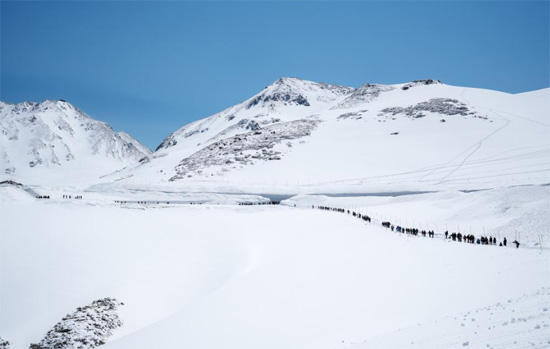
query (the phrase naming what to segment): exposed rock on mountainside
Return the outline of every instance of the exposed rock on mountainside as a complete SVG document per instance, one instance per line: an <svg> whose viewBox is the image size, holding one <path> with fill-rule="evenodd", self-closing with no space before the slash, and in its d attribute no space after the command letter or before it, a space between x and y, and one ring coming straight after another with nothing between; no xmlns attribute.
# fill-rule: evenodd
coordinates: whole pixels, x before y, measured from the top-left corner
<svg viewBox="0 0 550 349"><path fill-rule="evenodd" d="M106 343L106 340L112 335L114 330L123 325L122 321L119 317L117 311L119 306L124 304L112 298L107 298L94 301L91 305L76 309L74 313L67 315L50 330L38 344L31 344L30 349L88 349L95 348Z"/></svg>
<svg viewBox="0 0 550 349"><path fill-rule="evenodd" d="M292 141L309 136L319 122L318 120L309 120L303 119L274 125L222 140L212 144L192 155L182 160L176 168L177 174L169 180L173 181L185 177L190 177L194 175L212 175L221 169L215 166L225 166L222 171L226 171L230 168L239 168L245 165L249 165L261 160L280 160L288 148L292 147Z"/></svg>
<svg viewBox="0 0 550 349"><path fill-rule="evenodd" d="M9 349L10 347L10 342L6 340L4 340L1 336L0 338L0 349Z"/></svg>
<svg viewBox="0 0 550 349"><path fill-rule="evenodd" d="M476 116L477 114L469 109L465 104L455 99L439 98L435 98L427 101L419 103L413 106L405 107L395 107L385 108L380 111L380 116L385 116L389 115L394 116L399 115L403 115L414 118L420 118L426 116L425 112L448 116L460 115L461 116Z"/></svg>
<svg viewBox="0 0 550 349"><path fill-rule="evenodd" d="M123 131L121 131L116 133L121 139L125 141L129 144L131 144L142 153L145 155L148 155L152 153L152 151L129 134Z"/></svg>
<svg viewBox="0 0 550 349"><path fill-rule="evenodd" d="M419 80L414 80L410 83L408 83L401 87L402 90L407 90L413 87L421 85L430 85L441 84L441 82L440 80L432 79L423 79Z"/></svg>
<svg viewBox="0 0 550 349"><path fill-rule="evenodd" d="M393 90L395 87L387 85L375 84L364 84L354 91L347 97L341 102L331 109L344 109L354 107L358 105L371 102L379 97L381 93Z"/></svg>
<svg viewBox="0 0 550 349"><path fill-rule="evenodd" d="M369 111L367 110L359 110L361 111L345 113L338 116L337 119L341 120L342 119L356 119L354 120L362 119L362 115L367 112Z"/></svg>

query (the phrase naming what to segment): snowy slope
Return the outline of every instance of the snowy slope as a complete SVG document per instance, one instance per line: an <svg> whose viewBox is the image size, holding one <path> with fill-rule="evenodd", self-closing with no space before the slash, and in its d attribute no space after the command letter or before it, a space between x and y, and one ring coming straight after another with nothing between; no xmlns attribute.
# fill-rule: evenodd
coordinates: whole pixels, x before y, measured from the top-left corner
<svg viewBox="0 0 550 349"><path fill-rule="evenodd" d="M549 286L550 250L472 245L391 233L376 224L367 224L346 214L294 207L180 206L158 207L122 206L102 201L47 200L0 202L0 211L10 217L26 218L7 220L0 231L0 285L2 307L0 334L18 349L39 341L65 315L97 299L115 297L126 305L119 310L125 325L114 332L114 338L103 348L344 348L356 343L382 340L382 347L396 347L384 335L421 324L429 330L433 319L443 319L438 332L424 331L395 339L398 344L404 339L418 337L438 343L471 342L473 348L475 327L470 318L492 317L489 343L525 342L527 330L535 331L537 324L543 327L542 309L549 302L547 290L524 303L521 298ZM499 319L531 317L520 334L499 323ZM549 332L541 329L533 339L538 343L550 340ZM494 317L488 312L476 315L471 310L497 306ZM453 318L469 312L468 318L457 323ZM463 321L468 321L466 331L456 327Z"/></svg>
<svg viewBox="0 0 550 349"><path fill-rule="evenodd" d="M152 152L149 148L142 144L136 139L129 134L123 131L120 131L116 133L119 137L127 143L131 144L142 153L146 155L150 155Z"/></svg>
<svg viewBox="0 0 550 349"><path fill-rule="evenodd" d="M505 237L509 241L520 240L523 246L539 247L542 239L543 246L550 238L550 214L550 186L543 185L499 188L472 192L454 191L443 191L411 195L391 196L352 196L300 195L284 201L298 207L309 207L316 205L347 208L368 215L378 221L388 221L395 225L430 230L442 235L445 231L482 236L494 236L500 241Z"/></svg>
<svg viewBox="0 0 550 349"><path fill-rule="evenodd" d="M441 318L435 319L409 327L360 343L352 343L347 347L351 349L419 348L426 349L453 348L506 348L510 349L529 348L550 348L550 288L544 287L531 293L522 296L464 312Z"/></svg>
<svg viewBox="0 0 550 349"><path fill-rule="evenodd" d="M252 98L212 116L185 126L165 139L156 151L139 164L107 177L105 181L117 181L117 187L139 187L145 184L176 188L181 187L209 190L300 192L361 192L383 190L450 188L469 189L548 182L550 173L550 89L515 95L494 91L445 85L437 80L420 80L398 85L365 84L357 89L311 82L293 78L284 78L277 81Z"/></svg>
<svg viewBox="0 0 550 349"><path fill-rule="evenodd" d="M136 162L143 157L150 154L149 150L132 137L124 133L116 133L105 123L91 118L68 102L47 100L40 103L26 102L15 104L0 102L0 179L11 178L30 183L66 184L72 181L92 180L103 174L116 170Z"/></svg>

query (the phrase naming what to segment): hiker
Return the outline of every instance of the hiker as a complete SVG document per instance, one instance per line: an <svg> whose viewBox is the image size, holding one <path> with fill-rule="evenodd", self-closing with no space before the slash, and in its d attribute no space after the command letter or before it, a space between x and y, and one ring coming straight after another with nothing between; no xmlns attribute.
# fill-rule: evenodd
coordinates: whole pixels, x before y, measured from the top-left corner
<svg viewBox="0 0 550 349"><path fill-rule="evenodd" d="M503 244L506 248L507 244L507 240L505 236L503 240Z"/></svg>
<svg viewBox="0 0 550 349"><path fill-rule="evenodd" d="M513 241L514 244L516 244L516 248L519 248L520 244L517 240Z"/></svg>
<svg viewBox="0 0 550 349"><path fill-rule="evenodd" d="M445 231L445 239L449 238L448 237L448 231Z"/></svg>

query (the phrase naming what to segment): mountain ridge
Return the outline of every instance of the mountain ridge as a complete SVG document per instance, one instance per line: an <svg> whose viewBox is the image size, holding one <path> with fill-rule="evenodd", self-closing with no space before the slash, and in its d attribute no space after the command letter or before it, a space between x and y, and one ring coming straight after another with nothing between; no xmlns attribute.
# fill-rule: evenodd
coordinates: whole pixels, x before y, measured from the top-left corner
<svg viewBox="0 0 550 349"><path fill-rule="evenodd" d="M518 149L537 148L545 154L548 146L541 141L545 128L550 124L545 113L549 112L550 88L515 95L496 91L447 85L436 79L425 79L390 85L367 83L356 88L292 78L282 77L249 98L208 117L187 124L170 133L153 153L124 131L116 133L105 123L94 120L65 100L50 100L15 104L0 102L0 113L11 108L22 122L31 125L34 112L55 121L57 112L70 114L94 125L88 128L104 130L109 135L92 142L92 152L99 152L103 139L119 139L119 149L104 156L128 152L132 155L115 165L104 166L98 161L93 177L120 185L194 185L195 181L254 182L257 177L272 183L353 183L357 185L380 183L379 178L386 178L387 183L413 183L414 189L440 183L472 181L496 175L520 182L527 171L513 172L512 168L529 168L546 174L543 160L529 161L530 153L522 153ZM4 143L0 143L0 162L5 175L12 157L7 156L6 140L10 135L3 127ZM50 131L44 140L35 137L32 149L43 149L45 144L64 138ZM72 162L73 153L49 157L49 163ZM515 164L498 154L517 153ZM59 121L54 125L71 133L71 128ZM31 167L45 167L39 158ZM476 166L484 168L483 172L474 172ZM492 163L483 158L497 158ZM513 132L514 127L522 132Z"/></svg>
<svg viewBox="0 0 550 349"><path fill-rule="evenodd" d="M4 176L20 176L34 179L44 176L71 178L71 174L82 178L86 177L93 178L102 172L121 168L137 161L150 153L147 148L126 133L116 133L107 123L93 119L75 106L63 100L45 100L41 102L0 103L0 173ZM56 169L61 167L66 168L67 171Z"/></svg>

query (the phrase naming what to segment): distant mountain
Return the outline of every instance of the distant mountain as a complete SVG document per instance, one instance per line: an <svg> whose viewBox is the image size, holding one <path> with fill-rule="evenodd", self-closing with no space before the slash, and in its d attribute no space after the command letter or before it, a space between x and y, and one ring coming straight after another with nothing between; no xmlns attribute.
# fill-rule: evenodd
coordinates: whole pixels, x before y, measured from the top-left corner
<svg viewBox="0 0 550 349"><path fill-rule="evenodd" d="M543 181L550 176L550 145L547 140L550 110L550 89L515 95L494 91L445 85L438 80L428 79L393 85L367 84L354 88L302 80L297 78L281 78L245 101L209 117L184 126L167 137L153 153L136 164L105 178L120 185L165 184L175 186L213 186L212 182L246 191L252 186L265 186L270 190L283 191L289 186L300 186L305 191L322 191L326 189L345 187L349 190L365 190L385 184L411 189L430 186L487 187L501 184Z"/></svg>
<svg viewBox="0 0 550 349"><path fill-rule="evenodd" d="M61 100L46 100L40 103L26 102L15 104L0 102L0 178L21 178L23 182L48 181L60 182L64 179L78 180L83 179L92 179L136 162L152 152L129 135L123 132L116 133L108 124L93 119L69 103Z"/></svg>

